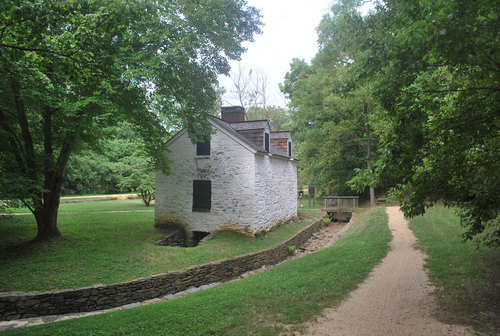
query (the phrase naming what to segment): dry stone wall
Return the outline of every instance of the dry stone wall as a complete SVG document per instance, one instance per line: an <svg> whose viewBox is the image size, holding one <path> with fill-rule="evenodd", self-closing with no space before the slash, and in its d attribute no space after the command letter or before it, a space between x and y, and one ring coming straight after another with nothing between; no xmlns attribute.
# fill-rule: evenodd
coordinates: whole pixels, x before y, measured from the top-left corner
<svg viewBox="0 0 500 336"><path fill-rule="evenodd" d="M318 231L323 225L322 219L309 225L287 241L280 245L266 250L208 264L193 267L183 271L175 271L122 283L107 285L96 285L89 287L43 292L20 292L0 293L0 320L12 320L31 317L83 312L106 309L159 297L183 291L191 287L197 287L216 282L222 282L236 277L248 271L259 268L265 265L273 265L285 260L290 253L290 246L300 246L306 242L314 232Z"/></svg>

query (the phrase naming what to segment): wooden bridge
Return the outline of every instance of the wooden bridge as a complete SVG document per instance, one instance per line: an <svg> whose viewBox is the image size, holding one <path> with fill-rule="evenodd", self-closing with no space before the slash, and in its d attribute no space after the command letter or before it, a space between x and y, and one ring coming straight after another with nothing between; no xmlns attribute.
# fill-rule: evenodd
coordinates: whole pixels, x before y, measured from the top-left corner
<svg viewBox="0 0 500 336"><path fill-rule="evenodd" d="M347 221L351 218L351 213L358 208L359 204L359 196L323 196L324 204L322 210L328 213L329 217L333 220L342 221Z"/></svg>

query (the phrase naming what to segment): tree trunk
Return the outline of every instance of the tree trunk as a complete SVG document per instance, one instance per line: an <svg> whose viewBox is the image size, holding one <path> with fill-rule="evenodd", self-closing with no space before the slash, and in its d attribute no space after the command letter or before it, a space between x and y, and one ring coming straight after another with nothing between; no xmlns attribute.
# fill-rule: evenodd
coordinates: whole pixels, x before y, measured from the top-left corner
<svg viewBox="0 0 500 336"><path fill-rule="evenodd" d="M57 219L59 203L59 198L56 203L44 204L43 208L35 211L35 216L37 223L38 232L35 241L49 241L61 237L61 234L58 229L57 224Z"/></svg>
<svg viewBox="0 0 500 336"><path fill-rule="evenodd" d="M370 129L368 115L368 106L366 102L364 103L365 125L365 130L367 142L367 156L366 160L367 164L367 170L371 172L371 142ZM372 208L376 206L375 194L374 187L370 185L370 205Z"/></svg>
<svg viewBox="0 0 500 336"><path fill-rule="evenodd" d="M60 197L66 169L71 151L71 144L75 138L71 135L67 137L67 138L62 148L57 161L55 165L54 170L49 167L45 167L44 177L45 181L44 185L48 191L44 192L43 196L43 200L34 200L35 206L34 214L37 222L38 234L34 241L49 241L61 237L61 234L58 229L57 224L58 210L60 202Z"/></svg>

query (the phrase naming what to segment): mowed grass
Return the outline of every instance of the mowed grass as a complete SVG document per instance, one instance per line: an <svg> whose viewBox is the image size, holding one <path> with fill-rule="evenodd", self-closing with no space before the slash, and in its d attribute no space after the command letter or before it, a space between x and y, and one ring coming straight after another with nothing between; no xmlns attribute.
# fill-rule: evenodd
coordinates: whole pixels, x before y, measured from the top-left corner
<svg viewBox="0 0 500 336"><path fill-rule="evenodd" d="M305 329L300 324L314 318L327 306L335 306L362 282L373 268L388 253L391 235L387 225L387 217L382 207L371 210L360 210L353 225L342 240L332 246L314 254L276 266L270 270L236 282L228 283L178 299L136 308L27 328L6 330L5 335L259 335L276 335L282 333L290 334Z"/></svg>
<svg viewBox="0 0 500 336"><path fill-rule="evenodd" d="M430 279L437 287L436 296L442 309L438 312L438 318L445 322L472 325L479 331L492 335L500 335L500 248L477 247L473 242L463 242L461 235L462 229L459 223L459 219L451 209L437 206L428 210L426 215L415 218L410 221L411 228L419 240L418 246L427 254L428 259L425 267L429 270Z"/></svg>
<svg viewBox="0 0 500 336"><path fill-rule="evenodd" d="M315 199L308 200L306 196L305 198L302 199L302 201L299 200L297 203L299 209L315 209L319 209L323 208L323 200L317 198ZM301 202L302 203L302 208L300 206Z"/></svg>
<svg viewBox="0 0 500 336"><path fill-rule="evenodd" d="M0 275L0 292L62 289L121 282L174 270L182 270L193 266L257 251L274 246L292 236L302 228L311 223L314 217L321 217L321 211L301 216L296 220L255 238L231 232L221 232L213 239L193 248L156 246L155 242L163 237L164 233L154 228L154 212L106 213L96 213L97 209L109 208L113 210L125 207L123 202L129 202L129 208L138 207L138 200L63 204L81 210L76 214L59 214L59 228L65 239L56 243L44 244L29 244L30 239L36 237L36 225L33 216L13 216L9 218L0 218Z"/></svg>
<svg viewBox="0 0 500 336"><path fill-rule="evenodd" d="M91 201L72 203L64 203L59 205L59 213L72 212L91 212L114 211L135 211L154 212L154 201L152 201L150 206L147 208L141 199L125 199L127 200L117 199L119 200L107 201ZM8 208L8 211L12 213L31 213L28 208L24 207L18 208ZM80 198L79 200L84 200Z"/></svg>

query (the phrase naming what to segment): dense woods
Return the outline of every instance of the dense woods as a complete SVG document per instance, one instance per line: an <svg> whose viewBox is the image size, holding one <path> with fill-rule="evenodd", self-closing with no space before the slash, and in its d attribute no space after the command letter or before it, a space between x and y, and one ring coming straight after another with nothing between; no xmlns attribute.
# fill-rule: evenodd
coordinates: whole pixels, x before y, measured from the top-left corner
<svg viewBox="0 0 500 336"><path fill-rule="evenodd" d="M133 192L139 194L148 207L154 195L155 181L155 167L154 162L146 152L142 138L136 135L129 123L123 122L117 126L109 128L109 132L113 135L109 138L102 139L99 150L84 149L72 155L69 161L65 180L62 189L62 195L107 194Z"/></svg>
<svg viewBox="0 0 500 336"><path fill-rule="evenodd" d="M478 235L481 242L494 245L500 243L500 109L500 1L447 1L443 0L379 1L367 15L361 15L360 8L364 1L343 0L335 4L318 27L320 49L311 64L295 59L281 89L290 97L295 128L301 141L301 155L305 162L304 172L327 192L346 192L346 182L359 193L369 187L387 190L391 198L401 200L402 209L408 217L419 215L439 200L458 209L467 240Z"/></svg>

